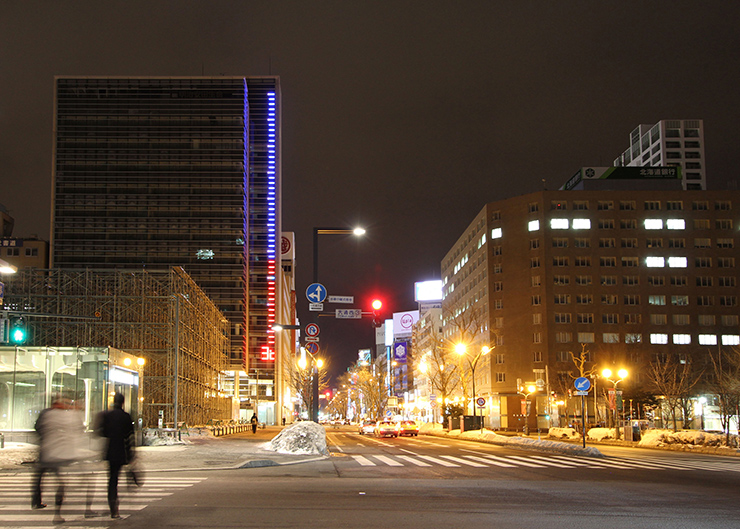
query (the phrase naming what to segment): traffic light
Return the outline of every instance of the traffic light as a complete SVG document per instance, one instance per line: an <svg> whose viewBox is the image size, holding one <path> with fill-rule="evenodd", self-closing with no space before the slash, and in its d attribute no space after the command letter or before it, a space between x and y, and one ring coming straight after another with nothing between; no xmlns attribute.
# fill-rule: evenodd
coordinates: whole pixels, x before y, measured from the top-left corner
<svg viewBox="0 0 740 529"><path fill-rule="evenodd" d="M14 318L11 322L9 333L9 338L11 343L16 345L20 345L25 343L27 339L28 335L28 331L26 325L26 323L23 318Z"/></svg>
<svg viewBox="0 0 740 529"><path fill-rule="evenodd" d="M383 324L380 314L380 309L381 311L383 305L382 300L378 299L374 299L371 304L373 311L373 327L378 328L382 326Z"/></svg>

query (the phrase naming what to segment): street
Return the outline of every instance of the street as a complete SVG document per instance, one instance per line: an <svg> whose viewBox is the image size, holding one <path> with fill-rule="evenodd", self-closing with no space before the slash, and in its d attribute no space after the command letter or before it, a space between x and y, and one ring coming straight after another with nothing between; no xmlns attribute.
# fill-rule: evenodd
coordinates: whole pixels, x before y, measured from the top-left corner
<svg viewBox="0 0 740 529"><path fill-rule="evenodd" d="M381 439L358 435L355 428L347 427L326 432L332 456L323 460L258 468L148 473L144 488L134 491L123 490L121 505L122 520L114 521L104 516L84 519L84 492L81 487L68 495L63 514L72 527L273 527L277 528L378 527L494 527L529 528L541 526L560 528L717 528L740 527L737 492L740 481L740 460L730 457L614 447L598 447L607 457L600 459L512 449L485 444L425 436ZM0 518L2 527L51 527L51 505L43 511L30 511L28 493L30 474L0 475ZM98 475L94 509L105 513L104 475ZM48 485L46 495L53 498Z"/></svg>

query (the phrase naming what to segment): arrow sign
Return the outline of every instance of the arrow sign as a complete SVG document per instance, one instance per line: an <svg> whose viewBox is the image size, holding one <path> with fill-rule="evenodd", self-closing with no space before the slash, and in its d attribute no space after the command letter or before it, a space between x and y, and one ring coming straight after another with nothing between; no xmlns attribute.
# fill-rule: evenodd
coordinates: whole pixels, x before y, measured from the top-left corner
<svg viewBox="0 0 740 529"><path fill-rule="evenodd" d="M307 288L306 293L307 298L309 302L316 303L323 303L327 296L327 290L325 286L319 283L313 283Z"/></svg>
<svg viewBox="0 0 740 529"><path fill-rule="evenodd" d="M315 323L309 323L305 328L306 335L309 337L314 337L318 336L320 331L319 326Z"/></svg>
<svg viewBox="0 0 740 529"><path fill-rule="evenodd" d="M591 385L590 381L585 377L579 377L574 381L574 386L577 391L586 392L590 389Z"/></svg>
<svg viewBox="0 0 740 529"><path fill-rule="evenodd" d="M314 342L310 342L305 345L305 350L311 354L315 354L318 350L318 343Z"/></svg>

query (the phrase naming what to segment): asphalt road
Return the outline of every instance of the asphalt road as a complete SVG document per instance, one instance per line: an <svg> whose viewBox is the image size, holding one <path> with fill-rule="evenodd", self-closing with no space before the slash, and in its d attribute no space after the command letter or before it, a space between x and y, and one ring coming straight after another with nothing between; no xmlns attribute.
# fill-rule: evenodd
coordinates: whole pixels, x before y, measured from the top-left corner
<svg viewBox="0 0 740 529"><path fill-rule="evenodd" d="M601 459L573 457L504 448L490 445L429 437L381 439L358 435L352 428L327 432L332 457L323 460L263 468L151 473L143 490L125 493L120 507L126 518L114 522L106 518L76 519L64 525L79 527L145 527L376 528L380 527L527 528L740 528L740 458L604 447L608 457ZM0 527L51 527L51 517L5 518L15 510L0 497Z"/></svg>

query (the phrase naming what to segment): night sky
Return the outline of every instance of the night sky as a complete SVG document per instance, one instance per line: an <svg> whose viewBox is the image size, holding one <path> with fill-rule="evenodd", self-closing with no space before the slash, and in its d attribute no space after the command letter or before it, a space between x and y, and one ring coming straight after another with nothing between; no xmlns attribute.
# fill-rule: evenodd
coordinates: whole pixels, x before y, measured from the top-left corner
<svg viewBox="0 0 740 529"><path fill-rule="evenodd" d="M283 230L296 232L299 304L303 322L307 322L305 290L312 277L312 227L363 225L369 232L362 240L333 235L320 237L320 279L332 294L352 296L367 309L374 294L382 294L390 311L413 310L413 282L439 277L441 259L485 203L547 188L556 189L583 165L609 165L628 145L630 132L640 123L652 124L661 119L704 119L708 188L721 190L737 183L738 90L740 86L739 3L683 1L619 2L373 1L128 1L124 2L4 0L0 5L0 200L17 220L14 235L49 238L53 93L53 75L167 76L228 75L280 75L282 86ZM371 347L374 338L369 321L351 322L321 318L321 338L335 373L345 369L360 347Z"/></svg>

